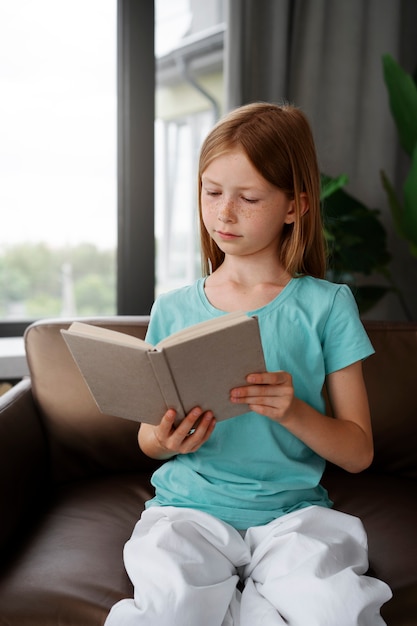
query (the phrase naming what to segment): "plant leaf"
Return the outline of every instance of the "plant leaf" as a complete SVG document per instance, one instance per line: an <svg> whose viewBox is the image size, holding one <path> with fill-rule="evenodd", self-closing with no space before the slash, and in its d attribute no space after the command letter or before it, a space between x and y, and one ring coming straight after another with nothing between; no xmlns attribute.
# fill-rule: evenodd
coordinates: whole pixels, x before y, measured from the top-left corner
<svg viewBox="0 0 417 626"><path fill-rule="evenodd" d="M334 193L339 189L343 187L348 183L348 179L347 175L343 174L336 178L332 178L324 174L321 174L321 191L320 198L322 201Z"/></svg>
<svg viewBox="0 0 417 626"><path fill-rule="evenodd" d="M402 224L406 239L411 243L411 251L415 254L414 250L417 250L417 143L413 153L411 166L404 185L404 209L402 219Z"/></svg>
<svg viewBox="0 0 417 626"><path fill-rule="evenodd" d="M388 264L390 257L387 247L386 232L378 218L378 211L369 209L365 205L342 189L338 189L323 202L323 213L326 238L329 250L329 268L337 275L345 273L360 273L369 274L375 271L380 272Z"/></svg>
<svg viewBox="0 0 417 626"><path fill-rule="evenodd" d="M403 208L399 201L394 189L387 176L382 169L380 172L383 188L385 189L388 199L392 215L395 228L398 235L403 238L406 238L406 234L403 229L403 224L402 220L403 212Z"/></svg>
<svg viewBox="0 0 417 626"><path fill-rule="evenodd" d="M417 144L417 87L411 75L406 72L389 54L382 55L384 79L388 90L390 107L398 132L401 145L408 155L411 156L415 145Z"/></svg>

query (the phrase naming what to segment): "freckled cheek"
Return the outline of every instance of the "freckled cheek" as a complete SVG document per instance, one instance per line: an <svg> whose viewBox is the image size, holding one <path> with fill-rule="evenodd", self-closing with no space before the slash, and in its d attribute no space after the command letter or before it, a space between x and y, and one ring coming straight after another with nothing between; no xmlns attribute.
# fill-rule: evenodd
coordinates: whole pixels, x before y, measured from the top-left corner
<svg viewBox="0 0 417 626"><path fill-rule="evenodd" d="M203 222L206 228L214 222L218 217L219 213L221 210L221 206L219 202L213 201L202 201L201 205L202 215Z"/></svg>
<svg viewBox="0 0 417 626"><path fill-rule="evenodd" d="M204 224L206 219L209 220L217 219L218 215L229 214L234 215L237 219L248 220L252 221L256 220L263 221L262 212L259 207L242 204L236 204L224 206L224 202L220 200L212 200L208 201L203 198L201 203L203 220Z"/></svg>
<svg viewBox="0 0 417 626"><path fill-rule="evenodd" d="M250 219L252 220L257 218L258 217L258 213L254 207L248 206L240 206L239 209L238 213L241 218L246 219Z"/></svg>
<svg viewBox="0 0 417 626"><path fill-rule="evenodd" d="M202 220L205 227L209 232L213 226L215 218L215 212L211 206L209 208L206 204L202 203Z"/></svg>

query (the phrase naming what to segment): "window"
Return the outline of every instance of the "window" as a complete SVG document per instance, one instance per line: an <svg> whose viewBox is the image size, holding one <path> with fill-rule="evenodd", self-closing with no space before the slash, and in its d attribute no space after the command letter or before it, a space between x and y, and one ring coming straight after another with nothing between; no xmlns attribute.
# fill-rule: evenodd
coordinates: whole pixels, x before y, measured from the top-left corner
<svg viewBox="0 0 417 626"><path fill-rule="evenodd" d="M0 0L0 202L3 225L0 229L0 320L17 321L47 316L104 314L116 312L115 256L117 232L116 145L116 0L12 0Z"/></svg>
<svg viewBox="0 0 417 626"><path fill-rule="evenodd" d="M156 157L155 161L156 245L156 294L193 282L201 273L199 245L196 184L198 153L204 138L221 113L223 106L223 50L225 1L207 0L203 3L189 0L156 0L156 50L157 72L155 142Z"/></svg>
<svg viewBox="0 0 417 626"><path fill-rule="evenodd" d="M197 155L204 136L222 111L223 89L223 52L225 0L155 0L156 28L153 34L154 3L134 0L17 0L0 2L0 203L6 228L0 228L0 335L20 334L30 319L61 315L146 314L156 293L190 282L200 273L195 190ZM153 226L153 187L155 173L156 218ZM154 273L154 247L156 243L156 280Z"/></svg>

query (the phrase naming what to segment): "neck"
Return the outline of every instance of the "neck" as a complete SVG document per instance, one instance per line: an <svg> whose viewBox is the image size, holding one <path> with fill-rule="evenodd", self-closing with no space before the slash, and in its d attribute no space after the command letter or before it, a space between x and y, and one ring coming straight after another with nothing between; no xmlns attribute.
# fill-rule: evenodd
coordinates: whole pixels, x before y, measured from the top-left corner
<svg viewBox="0 0 417 626"><path fill-rule="evenodd" d="M259 260L237 257L226 256L222 264L215 273L217 279L225 282L229 281L249 288L258 286L262 284L274 284L281 287L286 285L289 281L291 277L288 273L276 259L269 259L269 263L266 259Z"/></svg>

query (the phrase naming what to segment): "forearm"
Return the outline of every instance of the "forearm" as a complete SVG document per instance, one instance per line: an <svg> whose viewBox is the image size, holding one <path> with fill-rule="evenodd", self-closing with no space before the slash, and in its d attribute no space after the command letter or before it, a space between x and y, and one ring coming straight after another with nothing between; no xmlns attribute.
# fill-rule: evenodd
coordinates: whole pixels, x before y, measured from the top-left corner
<svg viewBox="0 0 417 626"><path fill-rule="evenodd" d="M250 374L247 379L249 385L231 390L231 401L248 404L251 409L279 423L323 458L351 472L359 472L369 466L373 457L373 443L368 401L360 361L329 375L326 382L333 411L334 417L325 416L307 403L296 397L291 375L284 371Z"/></svg>
<svg viewBox="0 0 417 626"><path fill-rule="evenodd" d="M360 472L369 466L373 458L373 444L368 432L362 429L360 425L348 419L337 419L322 414L304 402L295 398L291 410L281 424L313 450L328 461L333 463L352 473Z"/></svg>

